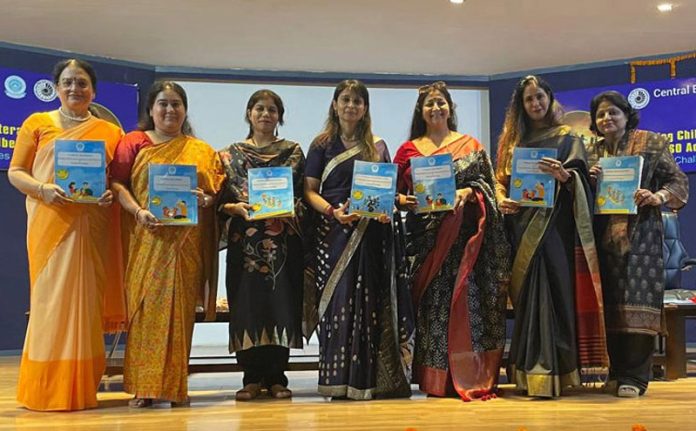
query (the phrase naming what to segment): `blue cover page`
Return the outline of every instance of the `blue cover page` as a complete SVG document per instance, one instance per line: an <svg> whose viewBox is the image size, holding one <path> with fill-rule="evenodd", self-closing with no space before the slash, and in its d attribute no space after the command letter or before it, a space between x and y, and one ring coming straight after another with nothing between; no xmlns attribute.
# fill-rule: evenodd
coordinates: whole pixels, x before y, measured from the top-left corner
<svg viewBox="0 0 696 431"><path fill-rule="evenodd" d="M197 196L191 192L197 188L197 173L195 165L149 164L149 193L148 210L156 216L163 225L196 225L198 220Z"/></svg>
<svg viewBox="0 0 696 431"><path fill-rule="evenodd" d="M54 150L55 183L65 191L68 197L79 203L96 203L106 189L105 143L101 141L71 140L56 140Z"/></svg>
<svg viewBox="0 0 696 431"><path fill-rule="evenodd" d="M417 213L423 213L439 211L450 210L454 208L456 189L452 163L453 162L451 154L441 154L424 157L415 157L410 159L412 177L414 193L418 201Z"/></svg>
<svg viewBox="0 0 696 431"><path fill-rule="evenodd" d="M356 161L354 165L351 193L350 213L355 213L367 217L376 218L385 213L390 219L392 219L396 189L397 165L390 163L378 163L372 162Z"/></svg>
<svg viewBox="0 0 696 431"><path fill-rule="evenodd" d="M595 214L637 214L637 205L635 204L634 195L640 185L643 164L643 160L642 156L622 156L620 157L599 158L599 164L602 168L602 173L601 177L598 181L595 205Z"/></svg>
<svg viewBox="0 0 696 431"><path fill-rule="evenodd" d="M252 207L250 214L251 218L255 220L277 217L289 217L294 216L294 204L293 173L291 167L266 167L264 168L253 168L248 170L248 187L249 203Z"/></svg>
<svg viewBox="0 0 696 431"><path fill-rule="evenodd" d="M557 159L557 149L553 148L515 148L513 153L512 168L512 173L510 183L509 197L514 200L520 203L521 206L534 207L553 207L554 203L555 189L555 179L552 175L541 172L538 167L539 161L544 157Z"/></svg>

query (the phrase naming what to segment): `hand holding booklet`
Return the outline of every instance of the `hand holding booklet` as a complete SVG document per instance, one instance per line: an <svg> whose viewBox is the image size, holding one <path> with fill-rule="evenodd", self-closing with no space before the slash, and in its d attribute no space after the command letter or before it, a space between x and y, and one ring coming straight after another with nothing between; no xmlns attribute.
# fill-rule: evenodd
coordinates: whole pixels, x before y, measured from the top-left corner
<svg viewBox="0 0 696 431"><path fill-rule="evenodd" d="M422 213L451 210L454 208L454 204L456 192L455 179L454 179L451 154L441 154L424 157L415 157L410 159L413 186L415 195L418 202L416 213Z"/></svg>
<svg viewBox="0 0 696 431"><path fill-rule="evenodd" d="M106 187L105 146L104 141L69 140L56 140L54 150L55 184L61 187L69 198L78 203L97 203L100 197L104 194Z"/></svg>
<svg viewBox="0 0 696 431"><path fill-rule="evenodd" d="M392 219L396 189L397 165L390 163L383 163L356 161L354 165L353 178L351 193L350 212L366 217L375 218L385 215Z"/></svg>
<svg viewBox="0 0 696 431"><path fill-rule="evenodd" d="M622 156L620 157L604 157L599 159L599 164L602 168L602 174L598 181L595 205L595 214L637 214L637 206L634 198L635 192L639 189L641 179L643 164L643 156Z"/></svg>
<svg viewBox="0 0 696 431"><path fill-rule="evenodd" d="M539 169L539 161L545 157L557 159L557 149L553 148L515 148L513 153L512 168L509 191L509 198L518 202L520 206L533 207L545 207L549 208L554 206L555 192L555 178L550 174L546 174Z"/></svg>
<svg viewBox="0 0 696 431"><path fill-rule="evenodd" d="M249 203L252 208L250 212L251 219L256 220L278 217L291 217L295 215L294 206L293 173L291 167L265 167L263 168L253 168L248 170L248 187Z"/></svg>
<svg viewBox="0 0 696 431"><path fill-rule="evenodd" d="M155 164L149 164L149 190L148 209L163 225L183 226L196 225L198 220L198 201L196 196L193 192L197 187L197 171L195 165Z"/></svg>

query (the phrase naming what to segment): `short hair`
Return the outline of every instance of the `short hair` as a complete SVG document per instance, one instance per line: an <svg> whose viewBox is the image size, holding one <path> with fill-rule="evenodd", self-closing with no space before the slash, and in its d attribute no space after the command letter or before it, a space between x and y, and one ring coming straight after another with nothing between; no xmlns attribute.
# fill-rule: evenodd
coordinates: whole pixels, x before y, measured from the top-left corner
<svg viewBox="0 0 696 431"><path fill-rule="evenodd" d="M627 117L626 131L628 131L636 128L639 122L639 114L630 104L626 98L620 93L616 91L610 90L596 95L592 100L590 106L590 115L591 119L590 130L599 136L604 136L598 129L596 123L596 119L597 111L601 102L606 101L614 105L622 111Z"/></svg>
<svg viewBox="0 0 696 431"><path fill-rule="evenodd" d="M97 83L97 76L93 66L89 63L87 61L75 58L61 60L55 64L53 70L52 74L53 78L53 83L57 85L59 84L59 80L62 73L68 66L72 65L81 69L86 72L90 79L92 88L96 93Z"/></svg>

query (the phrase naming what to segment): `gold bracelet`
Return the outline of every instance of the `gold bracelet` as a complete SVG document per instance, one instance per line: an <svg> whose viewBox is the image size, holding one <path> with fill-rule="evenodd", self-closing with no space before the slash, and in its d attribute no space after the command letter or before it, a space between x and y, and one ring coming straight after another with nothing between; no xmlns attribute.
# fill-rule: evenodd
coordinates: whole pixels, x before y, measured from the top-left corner
<svg viewBox="0 0 696 431"><path fill-rule="evenodd" d="M45 183L40 183L38 187L38 198L42 201L44 201L43 194L43 190Z"/></svg>
<svg viewBox="0 0 696 431"><path fill-rule="evenodd" d="M134 217L137 223L138 220L138 216L139 212L144 210L144 209L139 207L134 214Z"/></svg>

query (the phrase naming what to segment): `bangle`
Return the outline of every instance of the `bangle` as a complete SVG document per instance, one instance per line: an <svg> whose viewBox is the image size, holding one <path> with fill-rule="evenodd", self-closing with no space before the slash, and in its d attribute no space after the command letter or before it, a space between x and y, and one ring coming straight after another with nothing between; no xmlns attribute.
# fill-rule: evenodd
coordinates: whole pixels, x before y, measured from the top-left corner
<svg viewBox="0 0 696 431"><path fill-rule="evenodd" d="M38 187L38 197L41 201L45 200L43 198L43 190L45 183L40 183Z"/></svg>
<svg viewBox="0 0 696 431"><path fill-rule="evenodd" d="M659 198L660 200L660 205L664 205L668 200L667 196L661 191L663 190L660 190L655 193Z"/></svg>
<svg viewBox="0 0 696 431"><path fill-rule="evenodd" d="M334 207L330 204L328 204L323 213L325 217L329 219L333 219L334 217Z"/></svg>
<svg viewBox="0 0 696 431"><path fill-rule="evenodd" d="M139 212L144 210L144 209L139 207L134 214L134 217L137 223L138 219Z"/></svg>

